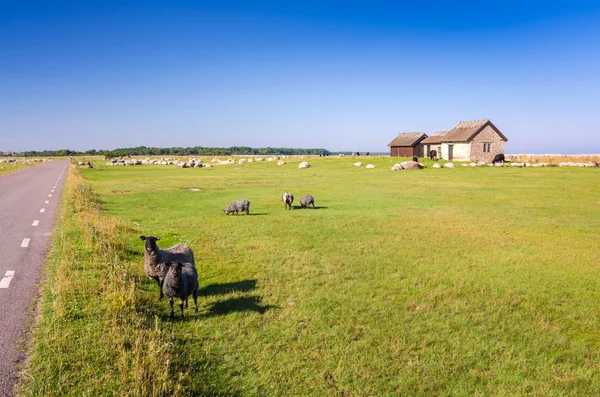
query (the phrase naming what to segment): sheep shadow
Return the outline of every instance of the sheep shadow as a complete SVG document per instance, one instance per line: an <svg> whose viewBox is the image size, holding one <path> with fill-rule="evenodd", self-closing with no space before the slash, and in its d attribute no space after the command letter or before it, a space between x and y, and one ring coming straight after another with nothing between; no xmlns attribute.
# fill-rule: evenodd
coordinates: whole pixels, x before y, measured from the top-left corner
<svg viewBox="0 0 600 397"><path fill-rule="evenodd" d="M250 280L246 280L228 283L218 284L212 284L205 287L199 289L198 294L200 296L210 296L223 295L228 294L234 292L247 292L256 289L256 282L255 278Z"/></svg>
<svg viewBox="0 0 600 397"><path fill-rule="evenodd" d="M251 213L247 214L243 213L238 213L240 214L233 214L230 216L244 216L242 217L249 216L265 216L270 214L268 213Z"/></svg>
<svg viewBox="0 0 600 397"><path fill-rule="evenodd" d="M277 306L269 305L261 305L261 296L249 296L247 297L243 297L233 298L222 301L214 302L208 309L207 316L225 315L234 312L239 312L252 311L263 314L268 310L275 308Z"/></svg>
<svg viewBox="0 0 600 397"><path fill-rule="evenodd" d="M312 207L308 207L307 209L328 209L328 207L322 206L315 206L314 208ZM296 210L301 210L306 208L302 208L302 206L293 206L293 209Z"/></svg>

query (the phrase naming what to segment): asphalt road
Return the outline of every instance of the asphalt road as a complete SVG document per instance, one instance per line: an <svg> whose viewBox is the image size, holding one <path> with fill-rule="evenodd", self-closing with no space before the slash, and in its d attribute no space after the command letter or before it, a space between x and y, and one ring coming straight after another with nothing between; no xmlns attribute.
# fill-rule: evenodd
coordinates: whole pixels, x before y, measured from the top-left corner
<svg viewBox="0 0 600 397"><path fill-rule="evenodd" d="M6 175L0 176L0 396L5 397L12 396L17 376L14 365L24 360L24 351L18 344L25 330L26 321L36 307L34 301L38 284L41 279L42 269L50 247L51 234L54 228L56 213L63 185L69 166L69 160L49 162Z"/></svg>

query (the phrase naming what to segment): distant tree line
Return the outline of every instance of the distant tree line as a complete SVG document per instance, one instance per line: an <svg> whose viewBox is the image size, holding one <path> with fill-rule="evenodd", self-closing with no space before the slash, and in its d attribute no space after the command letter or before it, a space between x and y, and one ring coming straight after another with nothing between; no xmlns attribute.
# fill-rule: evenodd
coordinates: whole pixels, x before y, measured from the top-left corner
<svg viewBox="0 0 600 397"><path fill-rule="evenodd" d="M98 155L102 155L107 158L129 156L127 155L146 156L211 156L246 155L330 155L329 151L325 149L281 148L274 148L270 147L262 148L254 148L243 146L235 146L227 148L203 147L199 146L193 147L185 147L157 148L141 146L132 148L119 148L112 150L96 150L94 149L83 152L65 149L53 151L48 150L42 151L26 151L18 155L31 157L68 156Z"/></svg>

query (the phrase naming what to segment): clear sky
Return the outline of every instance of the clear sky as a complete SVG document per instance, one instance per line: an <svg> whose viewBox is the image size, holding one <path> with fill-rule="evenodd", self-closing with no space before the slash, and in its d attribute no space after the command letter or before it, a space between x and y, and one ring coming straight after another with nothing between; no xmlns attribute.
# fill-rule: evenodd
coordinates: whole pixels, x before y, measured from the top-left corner
<svg viewBox="0 0 600 397"><path fill-rule="evenodd" d="M250 0L188 1L59 1L0 0L0 151L113 149L120 147L149 146L157 147L186 146L319 147L334 151L388 151L387 144L400 132L430 132L451 129L458 121L489 118L508 138L506 153L600 153L600 1L425 1L254 1Z"/></svg>

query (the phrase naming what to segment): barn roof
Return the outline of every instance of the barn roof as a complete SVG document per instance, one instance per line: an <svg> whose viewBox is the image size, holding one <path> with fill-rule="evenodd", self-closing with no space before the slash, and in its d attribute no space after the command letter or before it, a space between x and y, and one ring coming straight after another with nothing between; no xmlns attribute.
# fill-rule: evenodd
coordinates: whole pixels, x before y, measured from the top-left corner
<svg viewBox="0 0 600 397"><path fill-rule="evenodd" d="M462 121L456 124L453 129L447 132L442 139L442 142L469 142L488 125L492 127L499 136L505 141L508 139L487 119L482 120L472 121Z"/></svg>
<svg viewBox="0 0 600 397"><path fill-rule="evenodd" d="M410 147L414 146L420 142L428 136L422 132L411 132L409 133L401 133L392 141L387 145L391 147L402 146Z"/></svg>
<svg viewBox="0 0 600 397"><path fill-rule="evenodd" d="M423 144L438 144L442 142L442 140L448 132L449 131L439 131L433 133L428 137L421 142Z"/></svg>

